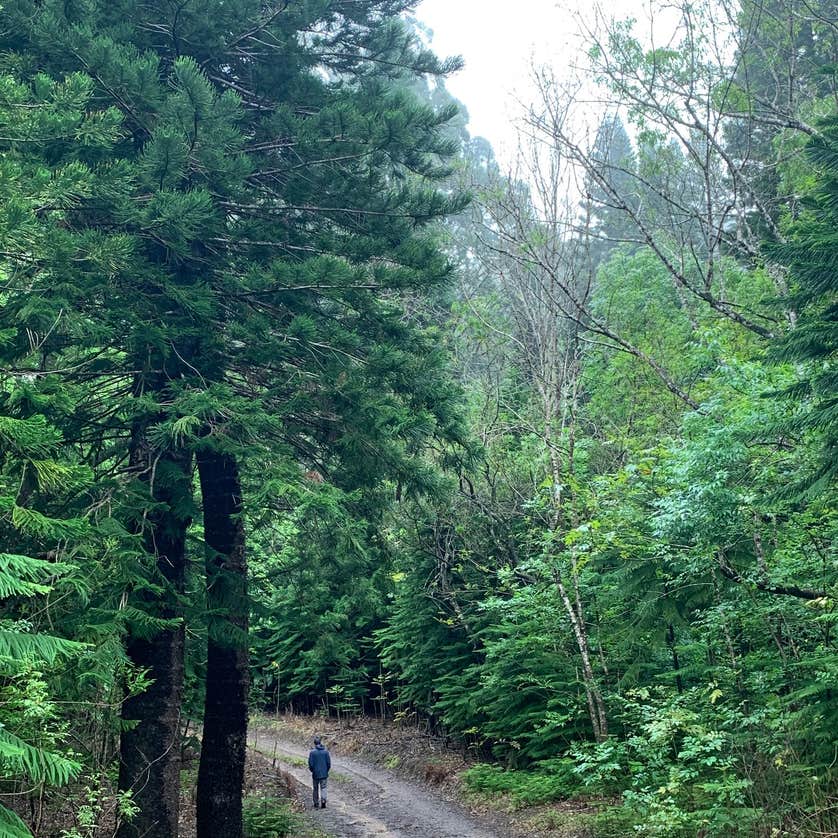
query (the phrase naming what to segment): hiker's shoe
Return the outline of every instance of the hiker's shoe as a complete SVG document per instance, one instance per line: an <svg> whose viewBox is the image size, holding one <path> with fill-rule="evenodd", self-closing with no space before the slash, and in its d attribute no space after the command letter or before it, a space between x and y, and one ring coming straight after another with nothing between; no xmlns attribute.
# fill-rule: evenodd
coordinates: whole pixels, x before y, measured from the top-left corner
<svg viewBox="0 0 838 838"><path fill-rule="evenodd" d="M322 809L323 808L326 808L326 801L322 801L320 805Z"/></svg>

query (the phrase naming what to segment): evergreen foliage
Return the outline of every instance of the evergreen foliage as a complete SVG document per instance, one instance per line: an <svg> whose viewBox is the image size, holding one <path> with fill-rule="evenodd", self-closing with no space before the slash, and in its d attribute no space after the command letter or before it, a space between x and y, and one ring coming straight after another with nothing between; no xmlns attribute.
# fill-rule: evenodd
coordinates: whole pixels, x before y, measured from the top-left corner
<svg viewBox="0 0 838 838"><path fill-rule="evenodd" d="M0 597L6 605L0 621L0 674L3 680L0 696L0 780L24 780L35 785L64 786L80 772L81 765L68 750L61 729L57 727L56 690L50 690L44 673L84 651L84 644L39 630L27 616L29 602L33 599L42 604L48 595L79 574L75 562L55 560L63 542L80 542L86 533L85 522L59 519L26 505L35 491L46 502L57 487L52 477L72 472L67 464L53 458L60 455L60 436L41 414L26 419L5 415L0 421L4 444L0 452L0 507L4 520L0 550L29 548L53 559L0 551ZM29 832L13 812L0 805L0 822L10 834L28 836ZM4 408L14 394L13 383L6 381L0 395Z"/></svg>
<svg viewBox="0 0 838 838"><path fill-rule="evenodd" d="M838 119L833 117L822 125L819 135L811 140L805 151L816 172L814 191L807 198L804 211L789 226L789 240L770 251L789 268L793 285L790 300L799 315L796 325L774 349L775 358L805 365L805 373L801 380L786 391L787 395L804 404L807 408L798 415L792 429L798 433L812 432L823 440L823 449L818 462L812 473L804 478L806 492L812 494L829 490L834 484L838 468L838 375L834 363L838 345L838 268L835 255L836 249L835 227L838 216Z"/></svg>
<svg viewBox="0 0 838 838"><path fill-rule="evenodd" d="M421 458L425 438L459 437L453 389L442 380L444 361L432 338L403 317L402 295L445 282L452 269L426 225L433 219L464 207L463 196L437 188L456 145L442 131L456 109L425 105L409 89L417 77L453 69L424 49L398 16L410 3L373 0L366 3L295 4L267 16L261 3L211 4L179 12L124 3L13 3L2 7L5 109L24 123L4 137L10 196L24 178L28 204L10 197L9 272L15 278L3 300L6 345L68 400L53 418L97 483L77 505L88 514L107 505L113 538L133 548L124 552L117 631L125 629L128 658L152 677L123 704L121 785L140 794L138 820L121 825L120 835L165 834L177 821L177 735L183 675L184 624L196 581L187 575L187 530L202 511L207 550L208 687L202 764L234 738L213 735L213 726L228 715L208 707L227 692L221 681L246 685L246 604L240 502L232 515L216 510L210 464L224 461L237 484L240 464L294 486L312 468L346 489L378 486L385 475L411 486L431 485L434 471ZM82 537L84 518L56 522L16 502L11 519L34 536ZM236 776L222 794L228 811L198 819L235 836L242 828ZM30 469L43 481L66 479L55 466L33 461ZM201 509L193 495L193 465L202 473ZM219 763L243 764L243 739L234 758L220 752ZM253 62L250 50L255 36L269 51ZM236 561L225 530L235 530ZM246 704L235 709L244 731Z"/></svg>

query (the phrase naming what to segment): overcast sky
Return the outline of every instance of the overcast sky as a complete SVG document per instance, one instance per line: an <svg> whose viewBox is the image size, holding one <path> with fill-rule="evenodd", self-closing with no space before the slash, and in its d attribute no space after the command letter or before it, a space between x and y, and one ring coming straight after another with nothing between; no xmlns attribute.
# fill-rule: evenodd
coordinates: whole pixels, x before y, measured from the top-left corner
<svg viewBox="0 0 838 838"><path fill-rule="evenodd" d="M416 10L416 17L433 31L432 47L439 56L462 55L466 67L447 81L447 88L468 108L470 134L488 137L500 158L506 157L515 146L514 120L521 113L516 98L528 102L533 97L528 73L533 60L552 66L560 77L582 60L577 18L580 13L590 18L596 0L421 0ZM609 14L619 18L634 17L642 28L647 27L649 0L613 0L604 4ZM660 0L654 6L664 5Z"/></svg>

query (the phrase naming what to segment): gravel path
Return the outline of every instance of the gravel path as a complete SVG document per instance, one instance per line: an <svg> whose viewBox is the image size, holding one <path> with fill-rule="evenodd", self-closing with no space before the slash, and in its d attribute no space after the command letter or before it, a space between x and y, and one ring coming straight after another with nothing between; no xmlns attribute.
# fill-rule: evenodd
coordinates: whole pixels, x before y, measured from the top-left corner
<svg viewBox="0 0 838 838"><path fill-rule="evenodd" d="M335 838L456 838L501 838L501 834L481 824L465 811L435 796L431 790L396 777L386 770L332 752L332 768L329 780L327 809L307 812L308 817ZM258 751L265 756L271 756L276 746L277 761L282 770L296 778L304 788L303 797L311 808L311 782L307 766L308 746L305 742L289 738L286 734L260 729L251 733L249 741Z"/></svg>

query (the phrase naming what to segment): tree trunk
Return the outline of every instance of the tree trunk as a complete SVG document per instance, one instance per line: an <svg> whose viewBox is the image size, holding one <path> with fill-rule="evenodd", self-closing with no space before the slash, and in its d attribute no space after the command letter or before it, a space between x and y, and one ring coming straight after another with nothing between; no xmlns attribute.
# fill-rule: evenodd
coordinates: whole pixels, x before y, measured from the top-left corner
<svg viewBox="0 0 838 838"><path fill-rule="evenodd" d="M555 570L554 579L563 604L568 615L580 655L583 675L583 686L585 690L586 700L595 740L601 742L608 738L608 725L605 704L598 686L591 660L587 632L581 608L581 602L578 603L579 611L574 607L560 574Z"/></svg>
<svg viewBox="0 0 838 838"><path fill-rule="evenodd" d="M118 838L174 838L178 835L180 764L180 718L184 671L184 626L182 620L177 625L148 635L135 631L126 640L126 653L137 670L147 670L152 682L147 690L126 700L122 708L122 720L132 724L121 734L119 790L131 792L140 811L131 821L119 824ZM180 597L183 593L186 561L186 541L191 495L191 454L184 451L165 452L154 458L146 440L146 428L145 424L134 429L130 459L141 480L148 483L151 499L163 506L148 514L142 524L144 542L149 553L155 556L157 570L168 588L162 595L142 594L138 605L155 617L170 619L181 617Z"/></svg>
<svg viewBox="0 0 838 838"><path fill-rule="evenodd" d="M205 449L197 457L203 503L209 621L205 711L197 794L197 838L242 838L242 795L247 729L249 674L247 634L248 628L247 572L241 488L237 465L233 456Z"/></svg>

